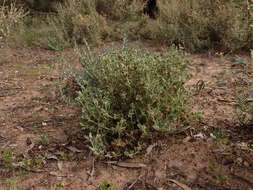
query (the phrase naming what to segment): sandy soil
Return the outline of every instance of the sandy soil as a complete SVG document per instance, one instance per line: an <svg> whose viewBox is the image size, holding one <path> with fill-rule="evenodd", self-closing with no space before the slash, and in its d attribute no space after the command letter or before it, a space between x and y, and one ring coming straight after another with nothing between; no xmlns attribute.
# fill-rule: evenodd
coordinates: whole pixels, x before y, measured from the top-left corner
<svg viewBox="0 0 253 190"><path fill-rule="evenodd" d="M193 76L186 85L192 89L192 109L202 113L201 122L182 133L168 136L156 144L153 148L149 147L148 153L137 156L136 158L113 163L98 161L93 157L84 141L80 132L78 117L78 110L75 106L62 103L59 98L58 91L58 64L62 57L74 64L78 62L72 49L59 52L51 51L35 48L4 47L0 49L0 149L1 153L0 168L0 189L18 189L23 190L56 189L95 190L106 179L112 184L114 190L190 190L223 190L227 189L242 190L248 190L253 189L253 150L246 146L252 144L253 134L252 127L239 127L234 108L235 103L235 87L241 84L244 80L244 76L238 71L244 69L233 65L233 56L217 56L206 53L191 56L191 60L188 67ZM10 147L15 155L15 163L26 160L31 161L26 163L26 169L14 168L3 164L3 151ZM163 52L166 48L152 45L148 43L142 44L151 50ZM249 57L241 55L239 56L249 61ZM202 84L202 89L196 84Z"/></svg>

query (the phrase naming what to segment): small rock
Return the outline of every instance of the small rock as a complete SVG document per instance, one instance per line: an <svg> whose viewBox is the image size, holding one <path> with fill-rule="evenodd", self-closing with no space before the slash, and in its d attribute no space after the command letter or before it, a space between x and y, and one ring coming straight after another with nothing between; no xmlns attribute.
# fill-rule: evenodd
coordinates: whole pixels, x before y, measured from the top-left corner
<svg viewBox="0 0 253 190"><path fill-rule="evenodd" d="M42 122L42 126L47 126L47 123L46 122Z"/></svg>
<svg viewBox="0 0 253 190"><path fill-rule="evenodd" d="M243 163L243 159L240 157L239 156L236 160L236 163L240 165Z"/></svg>
<svg viewBox="0 0 253 190"><path fill-rule="evenodd" d="M244 161L243 163L245 167L249 168L250 166L248 162Z"/></svg>
<svg viewBox="0 0 253 190"><path fill-rule="evenodd" d="M205 137L203 133L199 133L193 136L196 138L199 138L204 139L204 137Z"/></svg>
<svg viewBox="0 0 253 190"><path fill-rule="evenodd" d="M189 137L188 135L187 137L183 139L184 144L185 143L190 141L191 139L190 135Z"/></svg>
<svg viewBox="0 0 253 190"><path fill-rule="evenodd" d="M57 164L59 170L61 171L63 168L63 162L62 161L58 161Z"/></svg>
<svg viewBox="0 0 253 190"><path fill-rule="evenodd" d="M152 144L154 145L150 145L146 150L146 156L150 154L155 146L157 146L157 144Z"/></svg>
<svg viewBox="0 0 253 190"><path fill-rule="evenodd" d="M214 139L216 139L216 136L212 133L210 133L210 137Z"/></svg>
<svg viewBox="0 0 253 190"><path fill-rule="evenodd" d="M66 148L75 153L79 153L83 152L75 147L71 146L70 146Z"/></svg>
<svg viewBox="0 0 253 190"><path fill-rule="evenodd" d="M233 160L229 159L224 159L223 161L222 159L222 164L225 165L233 164Z"/></svg>
<svg viewBox="0 0 253 190"><path fill-rule="evenodd" d="M90 181L87 181L87 184L90 186L93 184L92 181L88 180Z"/></svg>
<svg viewBox="0 0 253 190"><path fill-rule="evenodd" d="M27 137L26 142L27 146L31 145L32 143L32 142L31 138Z"/></svg>

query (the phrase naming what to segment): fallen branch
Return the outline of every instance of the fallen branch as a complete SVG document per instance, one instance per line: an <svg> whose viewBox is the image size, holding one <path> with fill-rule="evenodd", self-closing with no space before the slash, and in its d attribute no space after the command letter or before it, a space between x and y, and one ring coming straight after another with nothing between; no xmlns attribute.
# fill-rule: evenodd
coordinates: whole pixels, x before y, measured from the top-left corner
<svg viewBox="0 0 253 190"><path fill-rule="evenodd" d="M141 163L136 163L126 162L112 161L107 161L109 162L105 162L103 163L110 164L121 167L128 168L142 168L147 167L145 164Z"/></svg>

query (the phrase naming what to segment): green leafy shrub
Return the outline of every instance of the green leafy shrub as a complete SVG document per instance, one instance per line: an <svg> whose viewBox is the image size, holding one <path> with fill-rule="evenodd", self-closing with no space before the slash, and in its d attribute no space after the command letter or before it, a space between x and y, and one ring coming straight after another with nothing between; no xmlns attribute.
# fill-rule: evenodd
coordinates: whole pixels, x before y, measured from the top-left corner
<svg viewBox="0 0 253 190"><path fill-rule="evenodd" d="M81 126L89 135L86 137L91 144L91 148L96 155L100 157L110 157L131 156L139 152L144 148L154 139L169 132L183 128L188 122L190 113L187 107L187 92L184 86L184 81L189 77L186 71L187 63L185 53L180 49L172 47L170 51L162 56L158 54L142 50L134 49L124 47L120 50L108 51L101 53L94 53L89 51L83 52L80 63L82 67L80 71L76 73L75 78L81 88L79 95L76 99L82 109L81 118Z"/></svg>

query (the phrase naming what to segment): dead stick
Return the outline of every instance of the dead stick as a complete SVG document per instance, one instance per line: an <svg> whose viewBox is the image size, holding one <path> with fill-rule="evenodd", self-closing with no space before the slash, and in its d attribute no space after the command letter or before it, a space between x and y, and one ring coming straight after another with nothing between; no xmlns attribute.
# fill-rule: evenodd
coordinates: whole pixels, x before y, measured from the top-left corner
<svg viewBox="0 0 253 190"><path fill-rule="evenodd" d="M177 181L172 179L167 180L174 183L185 190L190 190L192 189L188 187L188 186Z"/></svg>

